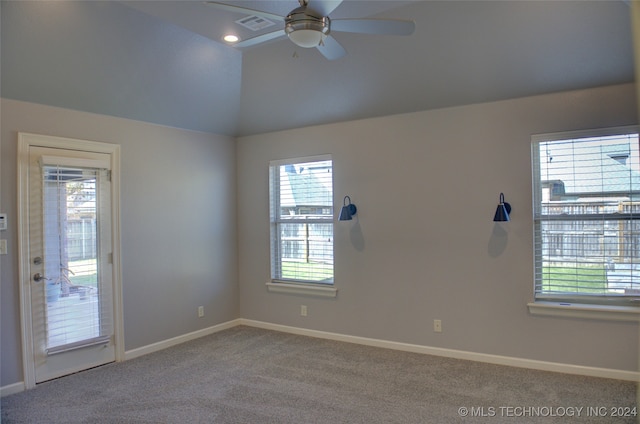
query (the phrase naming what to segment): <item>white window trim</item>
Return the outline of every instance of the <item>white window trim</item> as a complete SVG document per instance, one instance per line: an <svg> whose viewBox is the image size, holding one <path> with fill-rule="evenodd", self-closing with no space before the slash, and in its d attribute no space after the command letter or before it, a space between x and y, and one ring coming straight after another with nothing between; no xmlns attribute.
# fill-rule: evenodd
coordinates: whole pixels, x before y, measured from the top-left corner
<svg viewBox="0 0 640 424"><path fill-rule="evenodd" d="M266 283L267 291L275 293L280 293L304 295L333 298L337 297L337 289L333 286L324 286L320 284L302 283L280 282L276 280L273 280Z"/></svg>
<svg viewBox="0 0 640 424"><path fill-rule="evenodd" d="M320 154L318 155L309 156L286 158L288 159L278 159L269 161L269 166L279 166L294 163L314 162L325 161L333 160L331 154Z"/></svg>
<svg viewBox="0 0 640 424"><path fill-rule="evenodd" d="M530 314L540 316L548 316L572 318L594 319L612 321L623 321L640 322L640 305L636 306L619 306L592 304L573 303L569 302L536 300L526 303ZM634 125L629 126L623 126L590 130L584 130L532 135L531 142L550 141L561 140L567 138L574 138L618 135L636 132L640 132L640 126Z"/></svg>
<svg viewBox="0 0 640 424"><path fill-rule="evenodd" d="M607 128L602 128L590 130L581 130L562 132L539 134L532 135L531 140L533 142L556 141L567 139L578 138L603 137L609 136L622 135L639 131L640 127L636 125L632 125L628 126L622 126Z"/></svg>
<svg viewBox="0 0 640 424"><path fill-rule="evenodd" d="M640 322L640 308L631 306L614 306L586 304L566 303L539 301L527 303L528 311L533 315L577 318L594 319L617 321L627 321Z"/></svg>
<svg viewBox="0 0 640 424"><path fill-rule="evenodd" d="M310 282L298 282L294 280L280 281L282 280L272 279L266 283L267 292L278 293L304 295L318 297L333 298L337 297L338 290L335 286L335 274L334 279L331 285L325 285L320 283ZM333 161L332 154L321 154L309 156L297 157L269 161L269 168L276 166L276 167L296 162L296 163L322 161ZM272 242L270 234L270 243ZM271 194L271 187L269 187L270 192Z"/></svg>

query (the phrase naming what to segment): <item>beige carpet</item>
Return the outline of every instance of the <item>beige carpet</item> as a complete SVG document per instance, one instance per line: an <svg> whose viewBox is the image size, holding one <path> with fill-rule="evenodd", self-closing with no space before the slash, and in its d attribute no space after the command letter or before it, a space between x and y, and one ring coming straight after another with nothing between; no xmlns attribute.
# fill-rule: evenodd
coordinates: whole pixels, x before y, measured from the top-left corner
<svg viewBox="0 0 640 424"><path fill-rule="evenodd" d="M2 423L368 423L577 423L636 423L634 417L611 417L613 412L635 407L636 383L528 370L383 349L312 338L241 326L126 362L108 365L45 383L32 390L3 398L1 404Z"/></svg>

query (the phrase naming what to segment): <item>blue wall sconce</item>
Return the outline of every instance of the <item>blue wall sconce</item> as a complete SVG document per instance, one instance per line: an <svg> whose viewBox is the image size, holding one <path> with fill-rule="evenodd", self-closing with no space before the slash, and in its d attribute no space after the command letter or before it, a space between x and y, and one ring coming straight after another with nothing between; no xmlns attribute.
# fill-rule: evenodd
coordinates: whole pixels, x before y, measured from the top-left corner
<svg viewBox="0 0 640 424"><path fill-rule="evenodd" d="M495 213L493 221L498 222L505 222L510 221L510 214L512 209L510 204L504 201L504 194L500 192L499 204Z"/></svg>
<svg viewBox="0 0 640 424"><path fill-rule="evenodd" d="M339 221L352 220L352 216L356 214L357 210L356 205L352 204L349 196L345 196L343 202L343 206L340 213L339 217ZM348 205L347 202L347 198L348 200Z"/></svg>

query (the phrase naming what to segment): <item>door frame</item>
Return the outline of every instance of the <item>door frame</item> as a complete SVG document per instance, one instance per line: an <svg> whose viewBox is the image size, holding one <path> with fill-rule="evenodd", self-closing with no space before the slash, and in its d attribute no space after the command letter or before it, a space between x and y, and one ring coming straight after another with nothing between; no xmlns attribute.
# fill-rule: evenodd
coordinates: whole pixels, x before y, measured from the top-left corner
<svg viewBox="0 0 640 424"><path fill-rule="evenodd" d="M27 390L36 386L31 307L31 291L29 225L28 213L29 209L29 147L43 147L92 152L109 154L111 164L111 214L112 220L111 231L113 258L113 280L114 300L113 298L115 359L118 362L125 359L124 342L124 334L120 245L120 145L108 143L18 132L18 153L17 157L18 179L17 203L18 209L18 237L21 329L22 339L22 355L24 384Z"/></svg>

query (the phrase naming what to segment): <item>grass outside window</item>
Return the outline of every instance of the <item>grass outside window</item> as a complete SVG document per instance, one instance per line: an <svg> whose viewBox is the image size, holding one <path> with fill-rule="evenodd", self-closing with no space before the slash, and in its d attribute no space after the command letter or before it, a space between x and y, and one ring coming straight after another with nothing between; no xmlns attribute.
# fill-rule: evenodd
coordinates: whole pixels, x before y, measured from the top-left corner
<svg viewBox="0 0 640 424"><path fill-rule="evenodd" d="M318 262L288 261L284 260L281 263L283 279L306 281L331 284L333 280L333 264Z"/></svg>
<svg viewBox="0 0 640 424"><path fill-rule="evenodd" d="M605 294L607 291L607 279L605 267L597 264L593 266L573 267L551 266L544 266L542 272L542 288L543 292L591 293L594 294Z"/></svg>

